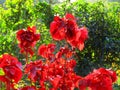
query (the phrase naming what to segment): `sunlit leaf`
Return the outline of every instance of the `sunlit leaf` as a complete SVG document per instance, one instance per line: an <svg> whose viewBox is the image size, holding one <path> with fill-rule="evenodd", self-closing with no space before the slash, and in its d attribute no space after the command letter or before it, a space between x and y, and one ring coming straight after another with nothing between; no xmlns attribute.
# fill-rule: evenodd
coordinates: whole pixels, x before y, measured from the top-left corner
<svg viewBox="0 0 120 90"><path fill-rule="evenodd" d="M5 74L4 70L1 68L0 69L0 76L4 76Z"/></svg>

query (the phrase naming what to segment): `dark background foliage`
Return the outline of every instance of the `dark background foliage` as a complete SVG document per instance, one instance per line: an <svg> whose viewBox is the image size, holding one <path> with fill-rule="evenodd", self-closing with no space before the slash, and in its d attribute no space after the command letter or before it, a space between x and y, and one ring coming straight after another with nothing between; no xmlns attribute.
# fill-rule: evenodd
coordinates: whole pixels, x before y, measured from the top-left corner
<svg viewBox="0 0 120 90"><path fill-rule="evenodd" d="M72 13L77 19L77 21L79 25L79 27L84 26L88 27L89 33L89 38L86 42L85 45L85 49L82 51L77 50L77 55L81 58L76 58L77 62L76 72L81 75L86 75L92 70L95 68L104 67L108 68L112 68L115 70L119 70L120 68L119 66L120 62L120 3L116 3L116 2L112 3L108 2L101 2L103 1L93 3L87 2L80 0L76 1L78 2L70 3L69 0L62 3L54 4L44 2L40 2L40 1L36 2L33 0L5 0L7 1L0 5L0 54L6 53L10 53L14 55L20 59L22 61L24 57L19 53L19 50L17 45L17 41L15 37L18 29L26 28L28 26L33 26L33 25L37 26L37 33L41 33L41 39L38 43L36 47L35 51L37 51L38 46L42 44L43 43L47 44L51 42L53 42L49 33L49 27L50 23L53 19L54 15L57 15L64 16L66 12ZM33 60L37 59L36 55L35 57L34 55ZM60 45L60 44L62 43L56 43Z"/></svg>

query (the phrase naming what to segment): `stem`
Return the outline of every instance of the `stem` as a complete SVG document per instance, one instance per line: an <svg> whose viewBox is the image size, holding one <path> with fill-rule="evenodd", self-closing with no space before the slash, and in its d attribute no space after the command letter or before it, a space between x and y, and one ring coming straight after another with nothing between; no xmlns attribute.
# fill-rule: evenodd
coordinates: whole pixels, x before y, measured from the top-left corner
<svg viewBox="0 0 120 90"><path fill-rule="evenodd" d="M74 54L78 59L79 62L81 58L80 57L78 53L76 51Z"/></svg>
<svg viewBox="0 0 120 90"><path fill-rule="evenodd" d="M0 80L0 88L2 88L2 82Z"/></svg>
<svg viewBox="0 0 120 90"><path fill-rule="evenodd" d="M10 90L10 83L7 82L6 85L6 90Z"/></svg>

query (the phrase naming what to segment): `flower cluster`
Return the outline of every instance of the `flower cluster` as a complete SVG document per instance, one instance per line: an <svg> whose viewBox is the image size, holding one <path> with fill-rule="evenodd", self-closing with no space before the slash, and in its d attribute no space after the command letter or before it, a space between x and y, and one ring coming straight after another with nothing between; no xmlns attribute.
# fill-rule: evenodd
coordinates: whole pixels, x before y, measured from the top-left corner
<svg viewBox="0 0 120 90"><path fill-rule="evenodd" d="M22 70L22 65L18 60L18 59L8 54L3 54L0 58L0 70L3 70L4 74L5 75L0 75L0 81L4 82L6 85L6 90L57 90L76 90L74 89L83 90L94 90L113 90L112 87L112 83L114 83L117 79L116 73L113 71L109 69L102 68L95 70L91 73L84 77L82 77L76 74L74 70L76 65L76 60L74 59L75 55L75 51L73 51L73 48L78 48L81 50L84 48L84 42L88 37L88 32L86 28L85 27L79 28L78 27L74 16L70 14L66 14L65 17L61 18L59 16L55 16L54 21L51 23L50 28L50 32L52 36L53 39L58 40L62 40L64 39L73 47L72 49L68 48L68 45L63 46L65 47L60 47L59 51L56 50L56 45L52 43L47 45L43 44L39 46L38 51L38 55L42 57L38 60L29 62L28 54L32 55L34 54L33 49L34 48L36 43L40 38L40 34L36 34L36 29L33 25L33 27L28 27L27 30L19 30L17 33L17 38L19 42L19 46L21 50L21 53L25 53L26 57L26 64L25 64L23 69ZM21 80L22 76L22 71L24 72L23 77L31 81L30 82L24 85L25 86L15 89L15 84L16 84Z"/></svg>
<svg viewBox="0 0 120 90"><path fill-rule="evenodd" d="M112 85L112 83L116 81L117 80L116 73L113 71L109 69L100 68L100 69L95 70L91 73L89 74L85 77L84 78L83 82L81 84L82 89L85 90L86 90L86 87L89 87L90 90L113 90Z"/></svg>
<svg viewBox="0 0 120 90"><path fill-rule="evenodd" d="M8 54L3 54L1 58L0 56L0 68L2 68L5 74L6 75L0 76L0 81L5 82L7 87L7 90L10 90L10 87L14 87L14 84L18 82L22 77L22 70L21 72L22 68L22 64L18 61L18 59Z"/></svg>
<svg viewBox="0 0 120 90"><path fill-rule="evenodd" d="M51 61L45 62L41 60L39 60L32 62L31 63L26 65L25 72L28 76L29 79L33 81L31 82L39 82L40 87L39 90L46 90L46 84L50 90L59 90L57 89L64 90L75 90L73 89L78 88L80 90L86 90L87 87L88 89L89 90L104 90L104 89L108 90L112 90L112 83L116 81L117 77L116 78L116 73L114 71L107 69L101 68L97 70L95 70L91 73L86 76L87 77L82 77L78 75L74 72L74 68L76 65L76 61L73 59L71 59L72 53L72 51L65 47L61 47L59 51L54 55L54 60L52 63ZM52 46L54 46L52 49L51 53L53 53L55 49L55 46L54 44L50 44L44 46L49 50L51 47L48 48L49 45ZM39 55L43 56L49 54L48 51L44 51L46 49L43 49L43 52L44 54L40 53ZM43 47L43 45L42 44L39 48ZM48 58L45 59L48 60Z"/></svg>
<svg viewBox="0 0 120 90"><path fill-rule="evenodd" d="M57 40L61 40L65 39L72 47L76 47L80 50L83 50L84 46L84 42L88 37L88 32L86 28L85 27L79 28L78 29L78 25L77 25L75 17L71 14L68 13L64 16L66 17L60 18L59 16L55 16L54 19L54 20L55 21L51 22L50 27L50 32L52 36L53 39Z"/></svg>
<svg viewBox="0 0 120 90"><path fill-rule="evenodd" d="M32 49L32 47L34 47L36 43L36 40L37 42L40 38L40 34L35 34L36 32L36 27L34 26L32 27L28 27L27 30L25 30L23 29L18 31L17 34L17 38L19 42L19 48L21 49L21 53L25 53L23 52L28 53L32 56L34 53Z"/></svg>
<svg viewBox="0 0 120 90"><path fill-rule="evenodd" d="M25 72L28 76L28 78L32 80L32 82L39 82L40 86L41 86L40 90L44 89L45 90L46 90L46 84L52 85L50 86L52 87L48 86L52 89L51 90L61 89L62 90L66 90L72 88L74 88L78 86L76 83L78 83L78 81L82 78L74 73L74 68L76 64L76 61L72 59L70 60L66 60L63 58L64 54L67 55L67 53L70 53L65 51L71 51L67 48L61 48L59 52L57 53L55 54L57 55L51 54L53 53L55 49L55 45L53 44L49 44L47 45L41 45L38 50L39 55L43 56L44 57L50 55L54 56L54 61L51 62L51 60L47 62L43 62L42 60L39 60L32 62L31 63L26 65ZM40 51L43 50L43 52ZM46 59L48 59L47 57Z"/></svg>
<svg viewBox="0 0 120 90"><path fill-rule="evenodd" d="M39 55L47 59L52 60L50 59L54 58L54 54L53 53L55 49L56 45L55 47L55 44L50 44L46 45L44 44L40 46L38 50L38 55Z"/></svg>
<svg viewBox="0 0 120 90"><path fill-rule="evenodd" d="M74 70L75 64L76 66L76 61L72 59L73 60L66 60L61 57L62 58L55 58L57 59L53 62L43 62L40 60L35 61L30 63L29 65L28 63L25 69L25 73L28 74L28 78L32 80L32 82L39 82L40 88L38 89L43 90L43 89L46 90L46 85L48 85L48 87L52 90L58 90L56 89L65 90L73 90L74 88L78 88L79 86L79 82L82 78L82 77L75 74Z"/></svg>

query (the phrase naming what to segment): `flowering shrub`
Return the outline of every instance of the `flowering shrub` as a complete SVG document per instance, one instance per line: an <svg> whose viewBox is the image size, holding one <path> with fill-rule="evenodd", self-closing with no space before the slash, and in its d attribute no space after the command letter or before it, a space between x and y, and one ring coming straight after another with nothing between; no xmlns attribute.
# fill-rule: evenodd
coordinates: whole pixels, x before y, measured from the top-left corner
<svg viewBox="0 0 120 90"><path fill-rule="evenodd" d="M29 55L32 57L34 55L33 48L34 48L36 43L40 38L40 34L36 34L36 30L35 26L33 27L28 27L27 30L22 29L17 32L17 38L19 42L19 47L21 51L20 52L24 54L26 59L26 63L23 68L22 64L14 57L8 54L3 54L0 58L0 68L3 70L4 74L0 76L0 81L5 82L6 86L6 90L72 90L76 89L81 90L86 90L87 87L88 89L89 90L112 90L112 83L116 82L117 77L115 72L109 69L102 68L95 70L91 73L84 77L79 76L75 73L74 69L76 65L76 61L74 59L75 55L75 51L74 48L78 48L79 50L83 50L85 41L88 37L88 33L87 28L83 27L79 28L77 25L75 17L71 14L66 14L65 17L61 18L59 16L55 16L53 23L52 21L50 27L50 32L54 40L58 40L58 41L62 40L66 40L68 44L63 47L60 47L59 51L57 53L56 50L56 45L52 43L47 45L43 44L38 49L38 53L42 58L38 60L29 62ZM22 76L26 78L32 83L28 83L28 84L18 88L15 87L17 83L21 80ZM69 43L71 46L70 48L68 45Z"/></svg>
<svg viewBox="0 0 120 90"><path fill-rule="evenodd" d="M40 38L40 34L35 34L36 32L36 27L34 26L35 27L30 28L32 27L28 27L27 30L22 29L24 30L19 30L17 33L17 38L19 42L19 48L21 49L21 53L25 53L23 52L27 53L31 53L30 54L32 57L33 53L32 47L34 47L36 43L36 40L37 42Z"/></svg>

